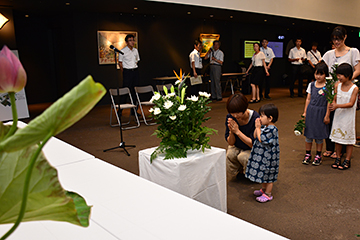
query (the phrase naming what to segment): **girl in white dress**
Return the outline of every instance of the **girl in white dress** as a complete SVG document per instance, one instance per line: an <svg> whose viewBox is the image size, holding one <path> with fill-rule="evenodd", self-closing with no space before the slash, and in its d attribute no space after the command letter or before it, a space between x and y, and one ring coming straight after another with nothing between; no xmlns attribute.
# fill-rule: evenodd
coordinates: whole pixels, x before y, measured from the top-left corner
<svg viewBox="0 0 360 240"><path fill-rule="evenodd" d="M360 54L357 48L350 47L345 44L345 40L347 39L347 32L345 28L341 26L338 26L333 29L331 36L331 40L334 48L330 50L324 54L323 59L329 68L329 72L332 72L332 67L336 64L348 63L353 67L353 71L352 80L359 76L360 72ZM329 137L326 141L326 152L324 152L323 156L328 157L334 158L341 157L341 155L336 155L335 147L333 142L332 142ZM330 114L330 123L329 125L331 129L334 114L332 111ZM345 153L345 149L343 149L341 154Z"/></svg>
<svg viewBox="0 0 360 240"><path fill-rule="evenodd" d="M331 111L335 111L333 123L330 135L330 139L335 143L335 147L337 156L340 156L342 145L346 145L346 158L341 165L341 158L337 157L332 167L337 169L344 170L350 168L351 164L350 160L352 155L353 145L356 141L355 129L356 107L358 88L351 80L353 75L353 70L351 64L344 63L339 65L336 72L338 77L339 81L335 86L335 96L334 101L329 107Z"/></svg>

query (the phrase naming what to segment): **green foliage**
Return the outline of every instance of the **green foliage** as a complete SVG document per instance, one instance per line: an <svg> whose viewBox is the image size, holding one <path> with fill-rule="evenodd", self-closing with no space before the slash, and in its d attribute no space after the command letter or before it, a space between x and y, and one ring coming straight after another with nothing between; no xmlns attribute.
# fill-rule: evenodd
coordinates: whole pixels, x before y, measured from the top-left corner
<svg viewBox="0 0 360 240"><path fill-rule="evenodd" d="M296 123L294 127L295 127L294 129L295 135L297 130L300 134L304 134L303 133L305 126L305 121L304 116L301 116L302 119L301 119Z"/></svg>
<svg viewBox="0 0 360 240"><path fill-rule="evenodd" d="M42 152L36 159L35 164L30 181L27 205L24 217L22 220L24 222L28 221L47 220L65 221L82 226L88 226L89 222L86 217L86 221L83 216L78 214L74 200L70 197L66 196L66 191L61 186L57 177L57 171L47 161ZM25 181L28 166L33 155L40 146L35 145L11 152L0 152L0 159L0 224L14 223L18 217L22 200L23 185ZM9 126L5 126L1 123L0 127L2 130L11 128Z"/></svg>
<svg viewBox="0 0 360 240"><path fill-rule="evenodd" d="M75 123L90 111L93 107L103 96L106 92L105 88L100 84L94 82L90 75L77 86L52 105L39 116L29 123L25 128L16 130L13 134L10 130L13 126L6 126L0 121L0 224L11 223L16 223L1 239L6 239L17 227L21 221L47 220L64 221L81 226L87 227L89 224L90 207L86 205L85 200L78 194L65 191L61 186L58 180L56 169L50 165L41 151L46 142L53 136L63 131Z"/></svg>
<svg viewBox="0 0 360 240"><path fill-rule="evenodd" d="M323 86L324 94L322 95L325 95L328 102L331 103L332 103L334 99L336 94L335 91L335 84L338 80L336 73L336 72L338 65L336 64L332 66L332 70L330 73L331 77L327 77L326 79L326 83L324 87Z"/></svg>
<svg viewBox="0 0 360 240"><path fill-rule="evenodd" d="M193 97L185 99L186 87L182 81L177 91L172 92L174 94L168 94L165 96L158 96L156 100L153 96L152 100L155 105L151 113L159 124L158 129L152 134L162 139L162 140L159 146L151 155L151 162L159 153L165 153L165 159L182 158L187 158L187 150L200 150L205 151L206 148L211 148L208 143L211 138L207 136L218 132L215 130L201 125L203 123L211 118L204 116L212 109L207 105L210 101L209 97L210 94L200 92L199 97L191 96Z"/></svg>

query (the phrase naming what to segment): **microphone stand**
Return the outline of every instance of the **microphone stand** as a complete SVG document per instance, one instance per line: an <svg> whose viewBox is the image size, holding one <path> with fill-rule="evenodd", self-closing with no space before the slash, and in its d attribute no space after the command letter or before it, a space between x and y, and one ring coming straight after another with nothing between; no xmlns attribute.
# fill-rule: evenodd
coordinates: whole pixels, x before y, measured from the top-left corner
<svg viewBox="0 0 360 240"><path fill-rule="evenodd" d="M119 121L120 135L120 141L119 146L118 146L103 150L103 152L109 151L112 150L119 148L123 149L127 156L131 156L130 155L126 149L126 147L137 147L134 145L126 145L124 141L123 140L122 125L121 121L121 117L122 116L118 117ZM118 102L119 100L118 106L120 107L121 102L121 98L119 92L119 82L118 84L117 90ZM117 62L116 51L114 51L115 57L115 68L117 71ZM119 52L123 54L120 50Z"/></svg>

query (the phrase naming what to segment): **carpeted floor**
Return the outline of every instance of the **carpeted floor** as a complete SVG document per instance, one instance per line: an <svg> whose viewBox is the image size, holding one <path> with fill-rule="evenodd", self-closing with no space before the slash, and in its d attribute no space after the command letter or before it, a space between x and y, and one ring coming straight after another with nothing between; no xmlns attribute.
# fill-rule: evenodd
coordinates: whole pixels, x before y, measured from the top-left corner
<svg viewBox="0 0 360 240"><path fill-rule="evenodd" d="M280 160L280 171L278 180L274 185L273 193L274 201L263 204L256 202L252 192L259 188L258 184L253 183L246 179L238 179L228 184L228 213L266 229L292 239L357 239L356 234L360 234L360 189L358 185L360 178L359 149L354 149L351 169L345 171L335 170L330 167L334 160L325 157L321 166L305 165L301 164L305 151L304 136L296 137L293 133L294 124L299 120L304 108L305 98L289 98L288 89L272 89L272 100L250 105L250 108L257 111L262 104L272 102L278 106L280 113L279 119L276 124L279 130L281 155ZM109 114L110 106L98 106L80 121L57 137L103 160L138 175L138 151L147 148L157 146L160 141L154 136L150 136L158 126L146 126L142 123L140 128L124 131L123 134L125 143L137 147L127 149L132 156L128 156L120 149L103 153L104 149L118 146L120 140L118 127L113 128L109 126ZM225 110L226 97L220 102L211 103L212 110L209 114L212 118L205 124L218 130L218 134L211 137L211 145L222 148L227 148L227 144L224 138L226 109ZM316 150L313 145L313 155Z"/></svg>

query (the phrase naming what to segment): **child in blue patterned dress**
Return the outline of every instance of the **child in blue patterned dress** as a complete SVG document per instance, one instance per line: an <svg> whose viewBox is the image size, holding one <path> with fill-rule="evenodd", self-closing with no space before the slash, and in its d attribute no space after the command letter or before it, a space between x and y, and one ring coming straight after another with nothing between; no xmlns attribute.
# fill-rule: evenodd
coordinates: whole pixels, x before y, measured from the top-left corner
<svg viewBox="0 0 360 240"><path fill-rule="evenodd" d="M256 200L263 203L272 200L273 196L271 195L273 184L277 180L279 169L279 159L280 153L278 135L278 129L274 124L278 118L278 108L273 104L264 104L259 110L260 118L256 119L254 135L255 139L253 145L250 155L246 170L245 177L249 178L252 182L262 183L262 189L254 191L254 195L257 196Z"/></svg>

